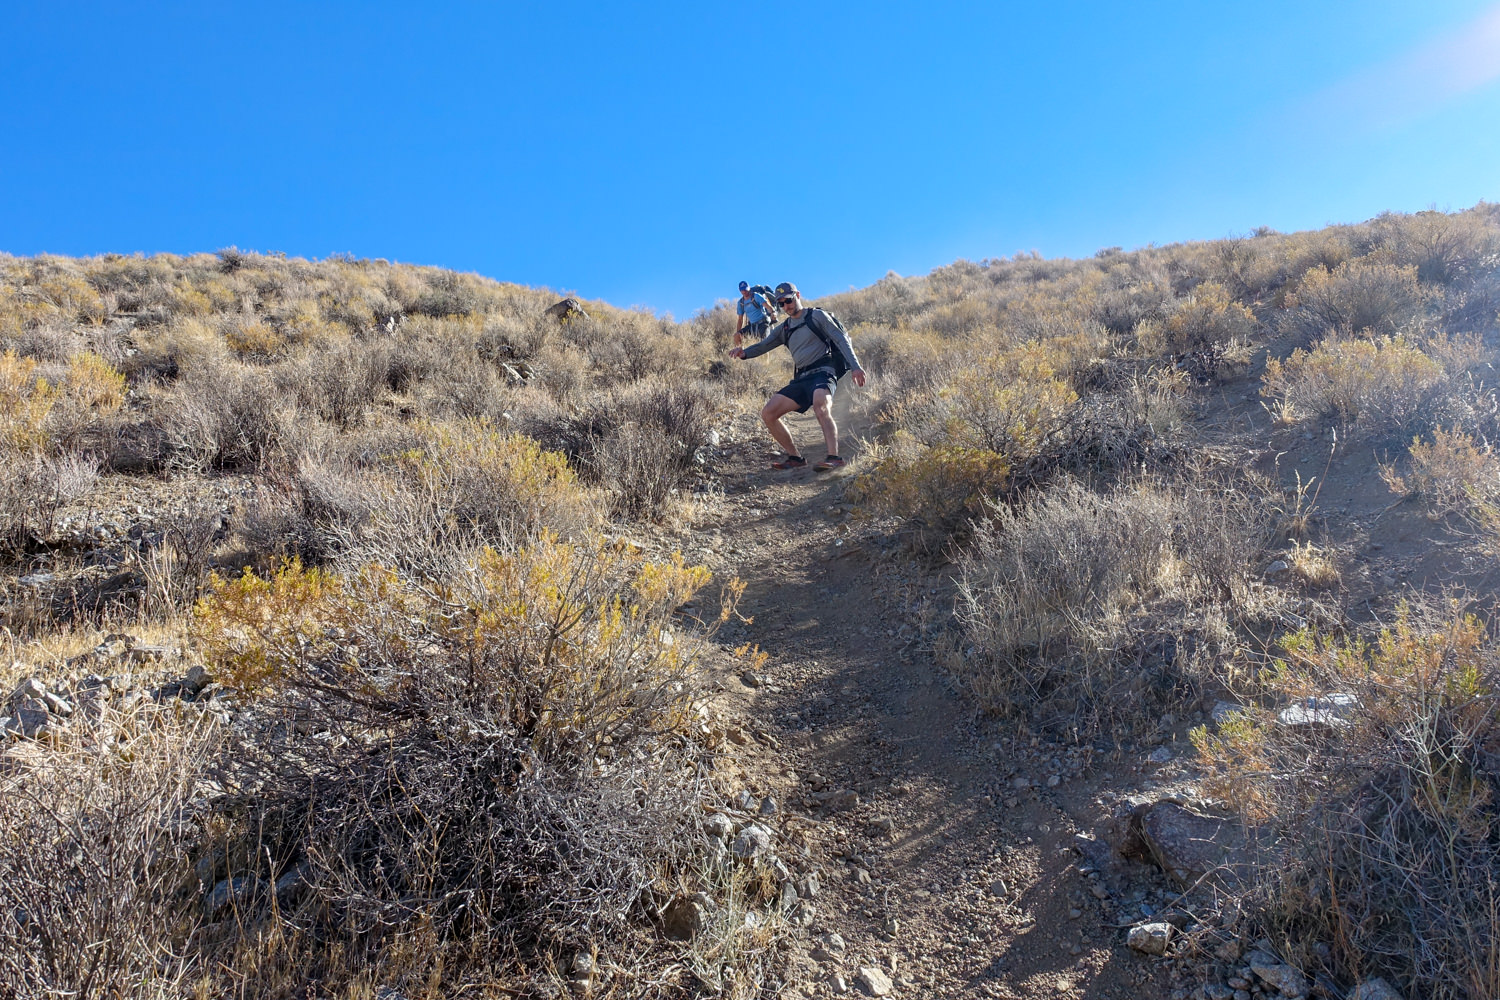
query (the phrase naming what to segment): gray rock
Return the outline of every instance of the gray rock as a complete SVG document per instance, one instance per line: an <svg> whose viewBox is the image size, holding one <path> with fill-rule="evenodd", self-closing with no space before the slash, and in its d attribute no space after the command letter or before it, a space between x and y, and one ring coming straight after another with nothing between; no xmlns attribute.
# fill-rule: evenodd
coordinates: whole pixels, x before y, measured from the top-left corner
<svg viewBox="0 0 1500 1000"><path fill-rule="evenodd" d="M585 319L589 318L582 301L574 297L567 297L550 306L545 312L546 315L555 319L562 323L566 323L576 319Z"/></svg>
<svg viewBox="0 0 1500 1000"><path fill-rule="evenodd" d="M1359 701L1354 695L1346 693L1331 693L1320 697L1310 697L1287 707L1278 714L1279 721L1285 726L1314 726L1318 725L1339 728L1350 725L1350 718L1359 705Z"/></svg>
<svg viewBox="0 0 1500 1000"><path fill-rule="evenodd" d="M231 908L243 907L249 903L257 886L257 880L252 874L220 881L206 894L203 905L205 917L211 923Z"/></svg>
<svg viewBox="0 0 1500 1000"><path fill-rule="evenodd" d="M1264 951L1256 950L1246 955L1246 962L1256 977L1288 998L1298 998L1307 996L1309 984L1306 978L1297 970Z"/></svg>
<svg viewBox="0 0 1500 1000"><path fill-rule="evenodd" d="M1265 576L1277 576L1286 573L1290 568L1289 563L1285 560L1278 559L1269 564L1265 572Z"/></svg>
<svg viewBox="0 0 1500 1000"><path fill-rule="evenodd" d="M25 699L31 699L40 700L45 698L47 694L47 688L37 677L29 677L20 684L13 693L12 700L17 701Z"/></svg>
<svg viewBox="0 0 1500 1000"><path fill-rule="evenodd" d="M733 835L734 829L733 821L727 816L721 813L712 813L704 823L705 832L711 837L721 842L727 841Z"/></svg>
<svg viewBox="0 0 1500 1000"><path fill-rule="evenodd" d="M836 995L845 995L849 990L847 982L842 974L836 972L829 979L830 990Z"/></svg>
<svg viewBox="0 0 1500 1000"><path fill-rule="evenodd" d="M1229 883L1241 876L1245 860L1242 832L1236 823L1228 819L1199 814L1174 801L1164 800L1137 805L1126 818L1118 849L1123 856L1152 861L1182 884L1193 884L1203 875L1211 873L1222 882Z"/></svg>
<svg viewBox="0 0 1500 1000"><path fill-rule="evenodd" d="M73 714L74 708L71 703L53 692L47 692L42 698L47 710L56 715L67 718Z"/></svg>
<svg viewBox="0 0 1500 1000"><path fill-rule="evenodd" d="M811 899L816 897L821 889L820 881L815 874L808 874L797 883L796 888L799 897L803 899Z"/></svg>
<svg viewBox="0 0 1500 1000"><path fill-rule="evenodd" d="M776 802L773 797L768 795L762 798L758 807L758 811L761 816L768 817L776 815L779 810Z"/></svg>
<svg viewBox="0 0 1500 1000"><path fill-rule="evenodd" d="M194 664L180 682L182 692L189 698L195 697L215 679L202 664Z"/></svg>
<svg viewBox="0 0 1500 1000"><path fill-rule="evenodd" d="M1127 945L1133 950L1150 955L1165 955L1175 928L1171 924L1164 922L1153 922L1132 927L1127 934Z"/></svg>
<svg viewBox="0 0 1500 1000"><path fill-rule="evenodd" d="M674 899L667 907L663 914L663 928L668 937L674 940L690 940L705 930L708 925L715 908L713 902L704 894L698 893L691 896Z"/></svg>
<svg viewBox="0 0 1500 1000"><path fill-rule="evenodd" d="M1225 701L1219 701L1214 704L1210 714L1211 720L1217 725L1221 725L1233 714L1245 711L1244 706L1239 704Z"/></svg>
<svg viewBox="0 0 1500 1000"><path fill-rule="evenodd" d="M895 823L893 819L889 817L880 817L871 821L870 827L874 832L885 835L889 835L893 833L895 829Z"/></svg>
<svg viewBox="0 0 1500 1000"><path fill-rule="evenodd" d="M1203 995L1206 1000L1232 1000L1235 991L1223 984L1219 983L1208 983L1203 988Z"/></svg>
<svg viewBox="0 0 1500 1000"><path fill-rule="evenodd" d="M871 966L866 966L859 969L855 978L856 983L867 996L881 997L890 995L894 988L893 983L887 975L877 967Z"/></svg>
<svg viewBox="0 0 1500 1000"><path fill-rule="evenodd" d="M1350 996L1350 1000L1404 1000L1401 993L1382 978L1374 978L1359 984Z"/></svg>
<svg viewBox="0 0 1500 1000"><path fill-rule="evenodd" d="M34 698L17 699L11 714L13 722L12 729L25 739L39 739L45 737L50 729L51 718L44 701Z"/></svg>
<svg viewBox="0 0 1500 1000"><path fill-rule="evenodd" d="M585 980L591 978L595 970L595 959L591 950L581 950L576 952L571 963L570 971L575 980L581 979Z"/></svg>
<svg viewBox="0 0 1500 1000"><path fill-rule="evenodd" d="M747 825L740 830L734 841L732 849L735 856L742 859L753 859L765 853L771 846L771 832L764 827L753 823Z"/></svg>
<svg viewBox="0 0 1500 1000"><path fill-rule="evenodd" d="M1173 755L1170 749L1166 746L1162 746L1153 751L1147 758L1148 762L1159 764L1167 763L1173 759Z"/></svg>

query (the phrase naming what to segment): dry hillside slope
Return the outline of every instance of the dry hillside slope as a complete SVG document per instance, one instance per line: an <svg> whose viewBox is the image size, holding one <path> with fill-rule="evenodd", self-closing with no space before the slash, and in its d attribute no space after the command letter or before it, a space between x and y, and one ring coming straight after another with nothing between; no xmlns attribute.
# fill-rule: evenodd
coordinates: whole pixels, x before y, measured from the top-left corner
<svg viewBox="0 0 1500 1000"><path fill-rule="evenodd" d="M785 358L728 362L731 314L723 303L682 323L434 269L344 259L310 262L229 250L187 257L0 258L0 617L6 643L0 776L0 982L15 996L833 996L1338 996L1500 996L1498 652L1491 629L1500 511L1500 402L1492 383L1500 323L1500 213L1476 208L1062 260L967 261L822 300L850 326L872 384L838 395L851 467L830 475L773 472L757 406L785 377Z"/></svg>

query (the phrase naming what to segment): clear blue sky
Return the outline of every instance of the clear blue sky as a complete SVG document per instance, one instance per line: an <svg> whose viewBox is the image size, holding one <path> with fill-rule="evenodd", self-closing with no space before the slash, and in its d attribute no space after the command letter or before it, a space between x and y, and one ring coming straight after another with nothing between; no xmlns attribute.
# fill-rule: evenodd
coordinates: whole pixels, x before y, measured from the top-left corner
<svg viewBox="0 0 1500 1000"><path fill-rule="evenodd" d="M946 264L1034 249L1049 257L1241 233L1263 224L1285 231L1500 197L1500 3L1468 0L1263 0L1251 3L996 2L662 3L15 3L0 6L0 250L18 254L212 250L229 245L315 258L339 252L447 267L685 315L733 293L735 281L796 281L813 296Z"/></svg>

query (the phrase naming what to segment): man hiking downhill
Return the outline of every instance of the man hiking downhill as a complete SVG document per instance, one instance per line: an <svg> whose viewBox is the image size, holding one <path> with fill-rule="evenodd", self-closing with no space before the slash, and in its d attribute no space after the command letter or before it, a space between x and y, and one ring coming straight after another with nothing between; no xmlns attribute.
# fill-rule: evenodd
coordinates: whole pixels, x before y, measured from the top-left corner
<svg viewBox="0 0 1500 1000"><path fill-rule="evenodd" d="M856 386L864 386L866 378L848 336L820 310L803 307L798 289L789 282L776 286L776 300L788 317L757 342L746 347L737 346L729 351L730 356L742 360L760 356L779 346L785 346L792 353L795 369L794 380L769 398L761 412L761 417L772 437L786 454L771 466L777 469L795 469L807 466L781 419L791 412L805 412L811 407L824 435L828 456L815 467L821 472L845 465L838 451L838 430L831 411L831 402L837 383L833 351L841 352Z"/></svg>
<svg viewBox="0 0 1500 1000"><path fill-rule="evenodd" d="M748 282L741 280L739 284L740 297L736 302L736 327L732 343L737 347L741 345L745 334L749 334L753 339L758 340L764 337L769 326L770 305L760 293L752 290Z"/></svg>

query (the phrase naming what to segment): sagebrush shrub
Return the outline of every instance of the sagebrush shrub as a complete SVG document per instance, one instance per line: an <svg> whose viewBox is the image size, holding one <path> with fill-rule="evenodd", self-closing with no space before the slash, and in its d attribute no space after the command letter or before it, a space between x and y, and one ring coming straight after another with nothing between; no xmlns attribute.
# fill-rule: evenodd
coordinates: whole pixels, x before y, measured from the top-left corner
<svg viewBox="0 0 1500 1000"><path fill-rule="evenodd" d="M1373 335L1389 337L1404 333L1422 313L1427 298L1419 285L1415 266L1402 266L1379 259L1355 259L1341 264L1331 270L1323 266L1314 267L1303 275L1294 296L1288 296L1286 319L1289 328L1308 340L1337 335L1350 336L1368 331Z"/></svg>
<svg viewBox="0 0 1500 1000"><path fill-rule="evenodd" d="M1500 783L1490 750L1500 740L1493 703L1500 675L1500 656L1482 624L1470 614L1432 621L1404 607L1393 624L1370 637L1340 637L1305 629L1282 640L1284 653L1264 680L1281 704L1295 704L1309 722L1289 725L1267 710L1248 709L1211 733L1201 728L1192 735L1205 765L1211 769L1213 791L1268 827L1282 847L1267 858L1255 897L1262 918L1295 952L1300 965L1348 983L1383 975L1393 982L1420 986L1423 996L1468 1000L1497 995L1500 965L1500 850L1494 839Z"/></svg>
<svg viewBox="0 0 1500 1000"><path fill-rule="evenodd" d="M1177 301L1169 311L1164 324L1166 350L1176 353L1210 349L1249 339L1257 327L1254 314L1247 306L1235 300L1229 289L1215 282L1203 282L1183 299Z"/></svg>
<svg viewBox="0 0 1500 1000"><path fill-rule="evenodd" d="M1443 366L1401 337L1359 338L1330 337L1315 345L1311 351L1297 349L1284 361L1269 359L1263 378L1262 395L1277 400L1287 420L1334 415L1347 424L1358 425L1372 431L1386 432L1406 427L1417 415L1444 378Z"/></svg>
<svg viewBox="0 0 1500 1000"><path fill-rule="evenodd" d="M419 976L460 976L477 961L512 965L535 947L578 946L644 915L648 893L703 889L700 822L708 789L692 763L689 735L695 733L699 644L679 628L673 612L706 584L708 573L676 556L653 561L596 538L570 545L547 535L509 554L485 549L464 573L440 581L410 580L376 565L342 576L292 563L272 575L220 580L194 611L194 633L226 682L263 707L318 704L318 720L299 744L319 750L285 760L252 745L240 759L243 770L263 776L254 816L241 829L259 848L240 852L273 874L303 864L311 891L298 916L361 954L378 954L398 938L429 931L432 945L411 959ZM377 741L330 742L317 733L380 734Z"/></svg>

